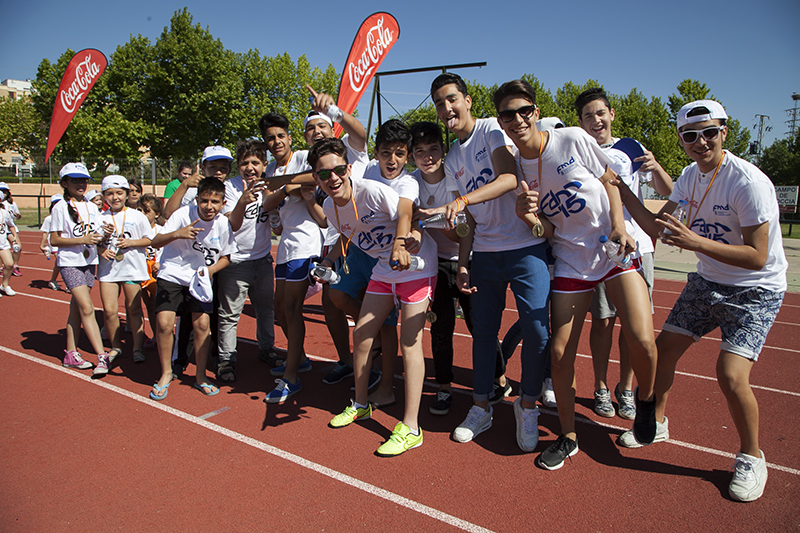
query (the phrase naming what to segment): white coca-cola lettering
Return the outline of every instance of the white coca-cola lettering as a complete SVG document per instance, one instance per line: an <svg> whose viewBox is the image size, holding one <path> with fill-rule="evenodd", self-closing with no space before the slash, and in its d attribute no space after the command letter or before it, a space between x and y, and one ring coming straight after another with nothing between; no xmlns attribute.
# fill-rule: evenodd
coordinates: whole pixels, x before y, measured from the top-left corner
<svg viewBox="0 0 800 533"><path fill-rule="evenodd" d="M394 38L394 33L388 28L384 28L384 19L382 17L377 20L376 25L369 29L366 38L366 44L356 64L351 61L348 65L347 69L349 73L349 80L351 88L357 93L362 91L364 87L364 82L369 79L370 75L385 52L390 46Z"/></svg>
<svg viewBox="0 0 800 533"><path fill-rule="evenodd" d="M62 90L60 93L61 104L64 110L69 113L73 114L94 82L94 80L99 74L100 69L97 63L92 61L92 57L89 53L82 62L76 65L75 70L75 78L66 90Z"/></svg>

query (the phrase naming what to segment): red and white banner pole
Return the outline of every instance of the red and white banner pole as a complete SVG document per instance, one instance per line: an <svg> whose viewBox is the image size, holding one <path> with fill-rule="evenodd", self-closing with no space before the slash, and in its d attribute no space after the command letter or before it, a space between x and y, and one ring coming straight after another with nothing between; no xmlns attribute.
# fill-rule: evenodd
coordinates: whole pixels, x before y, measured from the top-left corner
<svg viewBox="0 0 800 533"><path fill-rule="evenodd" d="M355 37L349 54L343 70L338 93L337 106L342 110L350 114L354 112L366 89L386 55L399 37L400 31L398 22L390 13L378 12L367 17L361 25ZM334 129L337 138L342 131L341 126L337 122Z"/></svg>
<svg viewBox="0 0 800 533"><path fill-rule="evenodd" d="M85 100L89 92L95 84L100 75L104 72L107 65L107 59L103 53L95 49L86 49L78 52L71 59L62 78L57 94L51 119L46 152L46 162L77 111Z"/></svg>

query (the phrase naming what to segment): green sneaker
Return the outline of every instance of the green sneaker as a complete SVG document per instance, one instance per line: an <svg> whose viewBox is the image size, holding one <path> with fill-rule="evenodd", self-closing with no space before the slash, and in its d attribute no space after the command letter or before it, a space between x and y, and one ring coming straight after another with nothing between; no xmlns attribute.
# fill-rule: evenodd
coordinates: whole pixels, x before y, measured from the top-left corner
<svg viewBox="0 0 800 533"><path fill-rule="evenodd" d="M379 456L388 457L398 456L408 450L421 446L423 442L423 437L422 430L419 428L419 435L413 435L408 426L400 421L395 427L392 434L388 440L378 448L377 453Z"/></svg>
<svg viewBox="0 0 800 533"><path fill-rule="evenodd" d="M351 399L351 404L345 408L343 412L333 417L329 424L332 428L341 428L346 426L357 420L370 419L372 412L371 404L364 408L357 408L354 401Z"/></svg>

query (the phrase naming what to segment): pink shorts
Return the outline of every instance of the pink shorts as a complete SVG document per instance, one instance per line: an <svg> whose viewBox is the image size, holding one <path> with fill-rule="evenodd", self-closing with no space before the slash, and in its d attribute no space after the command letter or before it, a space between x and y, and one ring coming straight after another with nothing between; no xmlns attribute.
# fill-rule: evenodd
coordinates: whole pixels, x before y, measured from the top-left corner
<svg viewBox="0 0 800 533"><path fill-rule="evenodd" d="M390 283L373 280L370 280L366 290L367 293L382 295L392 295L403 304L416 304L428 299L432 300L438 276L437 276L399 283Z"/></svg>
<svg viewBox="0 0 800 533"><path fill-rule="evenodd" d="M591 281L560 277L555 277L552 283L551 288L551 292L564 293L591 292L600 283L616 277L628 271L637 271L641 269L641 259L636 257L633 261L632 266L624 270L616 266L611 270L601 279Z"/></svg>

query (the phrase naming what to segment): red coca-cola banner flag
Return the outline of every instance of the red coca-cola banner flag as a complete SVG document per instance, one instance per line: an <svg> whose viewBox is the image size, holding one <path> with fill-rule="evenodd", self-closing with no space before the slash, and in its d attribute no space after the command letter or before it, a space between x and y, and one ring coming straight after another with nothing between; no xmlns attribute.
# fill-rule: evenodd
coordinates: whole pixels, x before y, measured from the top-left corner
<svg viewBox="0 0 800 533"><path fill-rule="evenodd" d="M48 160L52 152L77 111L100 76L104 71L107 65L107 59L103 53L95 49L86 49L76 53L69 62L59 87L51 119L46 152L46 161Z"/></svg>
<svg viewBox="0 0 800 533"><path fill-rule="evenodd" d="M355 37L343 70L338 93L337 106L344 111L352 114L366 89L386 55L399 37L400 32L398 23L392 15L384 12L377 12L365 19ZM334 130L337 137L341 132L341 126L337 123Z"/></svg>

